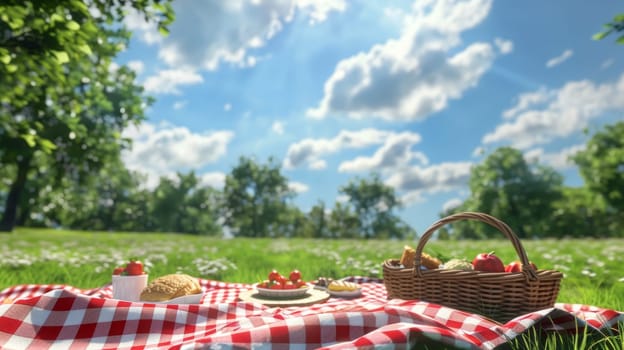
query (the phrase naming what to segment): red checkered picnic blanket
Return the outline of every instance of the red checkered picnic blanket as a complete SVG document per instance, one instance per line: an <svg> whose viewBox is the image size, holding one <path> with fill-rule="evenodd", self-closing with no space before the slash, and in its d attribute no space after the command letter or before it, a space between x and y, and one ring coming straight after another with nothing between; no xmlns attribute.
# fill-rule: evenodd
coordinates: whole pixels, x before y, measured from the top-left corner
<svg viewBox="0 0 624 350"><path fill-rule="evenodd" d="M231 347L310 348L338 349L360 347L386 346L403 348L423 342L473 349L491 349L510 340L533 326L548 331L572 332L586 325L590 330L607 334L618 332L618 322L624 322L624 313L596 307L574 304L558 304L554 307L518 317L504 324L496 323L476 315L421 301L387 300L384 286L381 280L361 277L351 277L345 280L361 283L363 295L354 299L331 298L326 302L304 307L271 308L257 303L243 302L238 299L239 293L253 287L248 284L239 284L199 279L205 294L200 304L184 305L131 302L112 299L112 285L87 290L61 285L21 285L8 288L0 292L0 346L4 349L154 349L206 349L221 344Z"/></svg>

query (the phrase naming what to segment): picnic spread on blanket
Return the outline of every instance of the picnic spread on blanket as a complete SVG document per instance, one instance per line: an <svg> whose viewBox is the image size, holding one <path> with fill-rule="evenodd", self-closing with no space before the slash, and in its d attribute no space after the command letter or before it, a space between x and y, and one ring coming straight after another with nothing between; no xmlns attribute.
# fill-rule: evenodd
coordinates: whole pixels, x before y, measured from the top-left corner
<svg viewBox="0 0 624 350"><path fill-rule="evenodd" d="M320 277L307 281L300 270L295 269L284 275L275 270L268 272L267 279L255 284L224 282L175 273L162 276L147 276L140 261L133 260L112 272L111 283L92 289L81 289L66 285L34 284L13 286L0 291L0 349L205 349L221 347L249 348L260 347L278 348L337 349L384 347L408 348L420 344L475 349L494 349L529 331L566 333L585 332L601 336L618 335L624 318L624 312L588 305L555 302L563 275L557 271L537 268L529 259L520 242L508 226L498 219L482 213L459 213L439 220L424 233L415 249L406 245L399 259L388 259L382 262L383 278L352 276L340 278ZM445 224L460 220L478 220L497 228L512 242L520 260L506 265L492 253L479 254L472 261L453 259L444 262L426 253L424 248L433 231Z"/></svg>

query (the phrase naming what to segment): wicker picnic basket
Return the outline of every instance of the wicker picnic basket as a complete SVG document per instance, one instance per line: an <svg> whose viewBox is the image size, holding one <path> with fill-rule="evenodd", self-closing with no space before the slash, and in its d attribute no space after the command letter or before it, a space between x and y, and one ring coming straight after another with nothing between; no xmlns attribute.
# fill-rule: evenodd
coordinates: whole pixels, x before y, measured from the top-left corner
<svg viewBox="0 0 624 350"><path fill-rule="evenodd" d="M500 322L505 322L523 314L547 308L553 307L559 291L563 273L553 270L536 270L531 267L526 253L518 238L508 225L496 218L484 213L464 212L451 215L439 220L429 227L420 239L416 251L414 268L404 268L397 259L390 259L383 262L383 278L389 299L421 300L481 315ZM512 243L523 266L523 271L510 273L494 273L489 272L435 269L421 269L421 256L425 245L435 231L446 224L465 219L481 221L494 227L503 233Z"/></svg>

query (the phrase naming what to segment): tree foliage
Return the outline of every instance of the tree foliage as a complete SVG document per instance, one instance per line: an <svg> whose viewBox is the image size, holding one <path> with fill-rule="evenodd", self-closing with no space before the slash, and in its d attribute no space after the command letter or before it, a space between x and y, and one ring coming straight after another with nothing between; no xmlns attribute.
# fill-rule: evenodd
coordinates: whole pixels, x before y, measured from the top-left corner
<svg viewBox="0 0 624 350"><path fill-rule="evenodd" d="M606 125L603 130L596 132L588 142L584 150L579 152L573 157L573 161L577 164L586 186L589 190L603 199L606 204L605 210L607 215L611 218L613 229L624 229L624 122L620 121L614 124Z"/></svg>
<svg viewBox="0 0 624 350"><path fill-rule="evenodd" d="M273 237L281 235L279 228L282 224L283 213L288 208L287 201L293 197L294 193L289 188L287 179L281 174L280 166L273 158L269 158L266 164L258 164L254 159L247 157L241 157L238 163L226 177L224 189L224 212L225 222L236 236L253 237Z"/></svg>
<svg viewBox="0 0 624 350"><path fill-rule="evenodd" d="M501 147L488 156L482 164L477 165L472 169L469 184L471 193L469 198L459 207L454 211L475 211L488 213L501 219L514 228L515 233L520 237L544 236L548 231L550 216L554 209L555 202L561 198L561 189L563 178L551 168L526 162L521 152L511 147ZM500 237L500 233L487 225L483 225L476 222L460 222L453 225L454 233L457 237L472 238Z"/></svg>
<svg viewBox="0 0 624 350"><path fill-rule="evenodd" d="M0 4L0 126L0 166L16 168L4 206L4 212L0 225L2 231L11 231L17 216L17 206L31 172L43 163L50 168L50 175L58 181L64 178L84 179L120 154L120 149L128 145L120 136L122 130L131 123L139 123L143 118L144 107L152 101L143 94L143 89L134 83L135 75L128 67L113 68L112 59L126 47L130 34L120 24L129 6L143 14L147 20L156 20L163 29L174 19L169 1L149 0L95 0L88 3L80 0L38 1L8 0Z"/></svg>
<svg viewBox="0 0 624 350"><path fill-rule="evenodd" d="M606 213L606 204L603 198L585 187L575 188L568 187L563 189L563 195L561 199L554 204L556 208L552 216L551 227L554 236L563 237L603 237L611 235L609 229L611 224Z"/></svg>
<svg viewBox="0 0 624 350"><path fill-rule="evenodd" d="M624 32L624 13L620 13L614 17L612 21L603 25L603 30L593 35L593 40L601 40L610 35L620 32ZM615 40L619 44L624 44L624 33Z"/></svg>
<svg viewBox="0 0 624 350"><path fill-rule="evenodd" d="M382 183L378 174L373 174L367 179L357 178L340 188L339 192L347 197L349 203L358 219L360 231L359 235L365 238L403 238L413 232L406 231L407 225L403 225L402 221L394 212L401 204L395 193L395 189Z"/></svg>
<svg viewBox="0 0 624 350"><path fill-rule="evenodd" d="M574 162L578 165L581 174L587 186L590 190L603 196L607 203L616 208L624 208L624 122L620 122L614 124L605 126L604 130L598 132L589 140L585 149L577 153L573 158Z"/></svg>

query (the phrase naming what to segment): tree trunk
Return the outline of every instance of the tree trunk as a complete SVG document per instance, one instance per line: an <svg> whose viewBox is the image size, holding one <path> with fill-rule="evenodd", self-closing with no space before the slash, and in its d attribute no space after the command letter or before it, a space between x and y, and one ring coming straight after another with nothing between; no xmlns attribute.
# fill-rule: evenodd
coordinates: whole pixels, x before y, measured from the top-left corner
<svg viewBox="0 0 624 350"><path fill-rule="evenodd" d="M22 160L17 163L18 166L16 179L11 186L10 190L5 203L5 210L2 218L0 221L0 232L11 232L15 226L17 215L17 209L20 197L25 187L27 176L30 166L32 155L27 155Z"/></svg>

